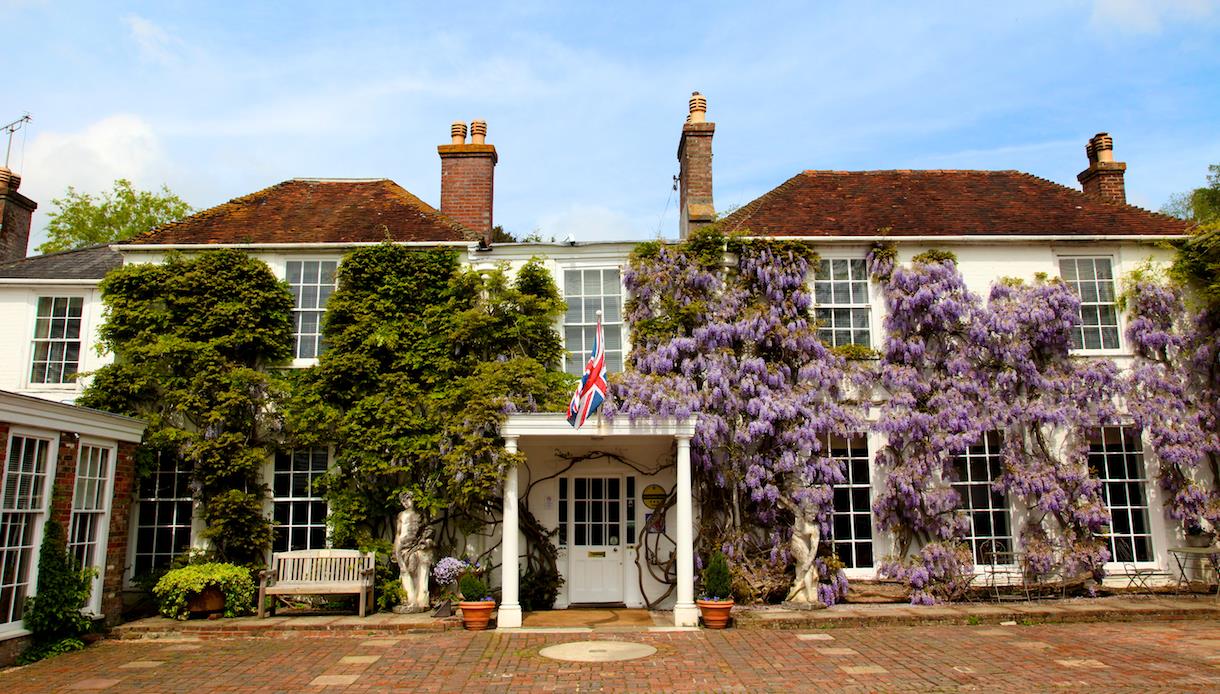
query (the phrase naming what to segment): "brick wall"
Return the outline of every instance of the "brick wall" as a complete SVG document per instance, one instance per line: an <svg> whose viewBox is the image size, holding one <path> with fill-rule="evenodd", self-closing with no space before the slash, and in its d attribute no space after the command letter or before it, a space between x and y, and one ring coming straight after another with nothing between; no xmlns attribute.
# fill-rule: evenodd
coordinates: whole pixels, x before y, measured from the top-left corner
<svg viewBox="0 0 1220 694"><path fill-rule="evenodd" d="M122 442L118 446L118 455L115 463L113 493L102 590L102 610L106 626L121 622L123 608L122 591L128 553L129 534L136 480L134 453L138 444Z"/></svg>
<svg viewBox="0 0 1220 694"><path fill-rule="evenodd" d="M698 123L688 123L684 125L678 152L680 171L679 176L680 202L680 233L683 238L692 230L712 221L713 214L712 145L715 123Z"/></svg>
<svg viewBox="0 0 1220 694"><path fill-rule="evenodd" d="M494 145L461 144L457 145L441 145L438 149L442 164L441 181L441 212L455 221L477 232L485 239L490 241L493 218L494 192L494 169L498 159Z"/></svg>
<svg viewBox="0 0 1220 694"><path fill-rule="evenodd" d="M37 207L36 203L17 192L17 187L20 183L20 178L0 167L0 220L3 224L0 228L0 262L25 258L31 224L32 213Z"/></svg>
<svg viewBox="0 0 1220 694"><path fill-rule="evenodd" d="M55 472L55 477L51 491L51 519L58 522L64 529L66 535L70 529L70 518L78 457L79 437L71 432L60 432Z"/></svg>

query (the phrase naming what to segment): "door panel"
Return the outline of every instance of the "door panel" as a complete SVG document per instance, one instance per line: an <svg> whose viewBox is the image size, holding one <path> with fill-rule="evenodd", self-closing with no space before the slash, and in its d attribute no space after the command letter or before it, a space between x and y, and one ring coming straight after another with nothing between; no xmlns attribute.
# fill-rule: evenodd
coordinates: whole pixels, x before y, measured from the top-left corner
<svg viewBox="0 0 1220 694"><path fill-rule="evenodd" d="M618 476L572 478L568 517L572 526L568 535L572 540L569 550L569 600L574 603L623 602L623 479Z"/></svg>

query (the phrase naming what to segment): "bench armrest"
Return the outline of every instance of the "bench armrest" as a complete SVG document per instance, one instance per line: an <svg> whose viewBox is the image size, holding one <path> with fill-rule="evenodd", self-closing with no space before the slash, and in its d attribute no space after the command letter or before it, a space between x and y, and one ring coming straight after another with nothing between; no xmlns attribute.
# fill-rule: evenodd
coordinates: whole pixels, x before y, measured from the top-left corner
<svg viewBox="0 0 1220 694"><path fill-rule="evenodd" d="M274 569L269 569L267 570L263 570L259 572L260 583L264 585L273 584L278 577L278 571Z"/></svg>

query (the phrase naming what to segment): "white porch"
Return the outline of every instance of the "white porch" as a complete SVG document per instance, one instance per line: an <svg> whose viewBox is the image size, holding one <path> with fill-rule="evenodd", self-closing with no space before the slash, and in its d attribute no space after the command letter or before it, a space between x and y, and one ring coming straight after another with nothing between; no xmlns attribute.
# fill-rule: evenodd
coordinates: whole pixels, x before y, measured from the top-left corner
<svg viewBox="0 0 1220 694"><path fill-rule="evenodd" d="M571 478L559 474L554 451L590 451L619 452L627 459L637 450L653 456L658 450L673 451L672 478L667 468L662 483L672 480L674 495L673 520L670 526L674 539L674 563L677 581L673 611L675 626L697 626L698 610L694 603L693 520L691 485L690 443L697 420L653 419L630 422L624 417L610 423L599 416L578 430L571 427L562 414L510 414L500 431L508 451L526 453L528 472L556 486L553 494L548 487L535 493L535 501L545 499L541 522L548 527L561 518L564 530L561 551L565 556L561 570L567 582L561 605L583 602L601 602L594 582L604 577L601 566L582 562L585 556L617 561L618 566L628 565L636 526L642 531L647 516L642 507L643 492L658 471L649 461L636 461L640 466L602 462L580 468ZM501 560L502 598L498 613L497 628L514 628L522 626L519 579L521 564L520 507L526 484L523 472L514 467L505 474ZM615 528L577 527L572 516L554 508L555 497L562 508L581 513L589 498L604 500L605 509L613 509ZM616 575L620 585L640 578L629 564L628 572ZM626 509L616 506L621 498ZM639 509L638 516L626 510Z"/></svg>

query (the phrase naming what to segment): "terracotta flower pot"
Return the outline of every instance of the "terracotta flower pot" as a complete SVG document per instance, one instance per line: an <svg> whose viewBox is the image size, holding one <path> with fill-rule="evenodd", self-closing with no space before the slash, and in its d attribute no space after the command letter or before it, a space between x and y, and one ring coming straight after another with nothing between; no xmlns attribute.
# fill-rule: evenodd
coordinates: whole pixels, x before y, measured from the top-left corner
<svg viewBox="0 0 1220 694"><path fill-rule="evenodd" d="M709 629L726 629L730 617L730 612L735 603L731 600L704 600L700 599L695 602L700 609L705 627Z"/></svg>
<svg viewBox="0 0 1220 694"><path fill-rule="evenodd" d="M467 630L486 630L493 610L496 604L493 600L470 602L463 601L459 603L463 624Z"/></svg>
<svg viewBox="0 0 1220 694"><path fill-rule="evenodd" d="M188 609L193 614L201 614L224 611L225 603L225 596L221 590L215 586L209 586L199 593L192 596L188 599Z"/></svg>

